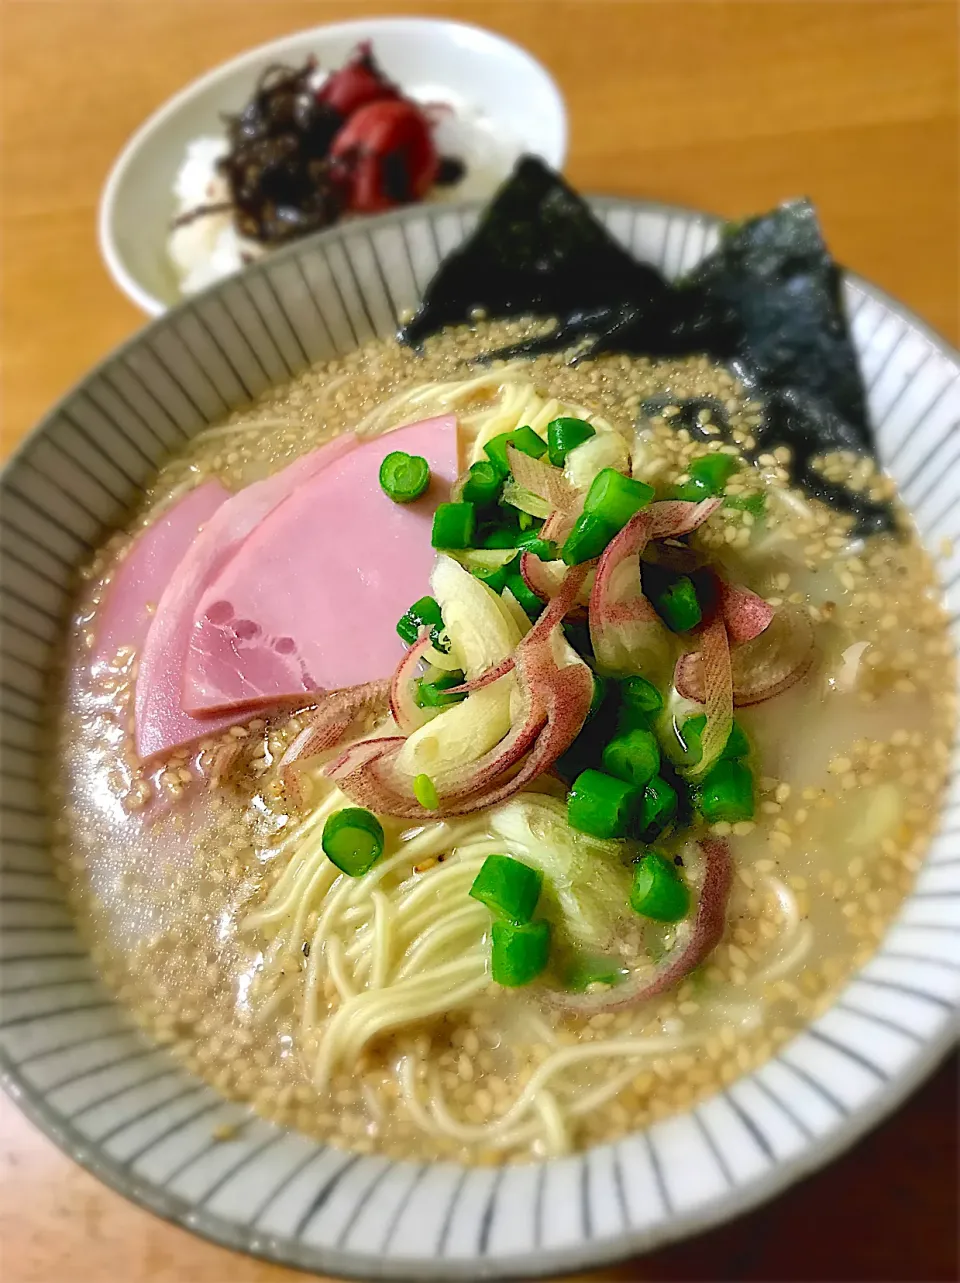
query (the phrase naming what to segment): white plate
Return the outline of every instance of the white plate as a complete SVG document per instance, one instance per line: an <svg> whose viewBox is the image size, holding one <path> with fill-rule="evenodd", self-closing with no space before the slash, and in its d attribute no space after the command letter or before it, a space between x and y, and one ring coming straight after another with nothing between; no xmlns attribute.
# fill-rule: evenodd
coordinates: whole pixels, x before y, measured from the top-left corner
<svg viewBox="0 0 960 1283"><path fill-rule="evenodd" d="M403 1163L351 1155L249 1117L146 1044L96 980L50 869L46 812L38 776L46 758L43 695L69 606L71 577L170 449L310 361L332 357L396 326L398 312L415 304L439 259L473 227L477 211L419 207L306 239L158 319L105 361L52 411L9 464L0 482L3 579L0 595L0 817L2 821L0 1070L6 1086L30 1117L69 1154L127 1197L218 1242L299 1267L362 1277L497 1278L579 1269L640 1251L717 1223L764 1200L838 1153L895 1106L929 1073L955 1037L960 981L960 761L954 760L941 827L910 896L870 962L844 989L831 1009L762 1067L691 1111L573 1158L499 1168ZM954 635L960 633L960 358L909 313L874 287L848 276L845 289L881 458L899 484L944 584ZM685 211L628 201L596 200L594 206L612 232L637 254L674 273L691 267L716 240L716 220ZM235 1140L214 1142L212 1129L234 1119L244 1123Z"/></svg>
<svg viewBox="0 0 960 1283"><path fill-rule="evenodd" d="M298 66L314 54L323 68L339 68L360 41L372 40L375 56L389 77L417 99L450 101L462 105L463 113L481 112L484 133L499 140L496 160L470 179L470 190L450 191L454 199L485 199L509 170L513 158L522 151L538 155L558 171L564 164L567 142L566 112L560 91L544 67L525 50L493 32L456 22L423 18L374 18L312 28L258 47L212 70L169 100L130 139L112 169L102 193L98 219L99 247L112 277L133 302L150 315L159 315L182 297L165 248L175 208L172 187L189 141L200 136L223 135L222 113L238 111L247 102L262 70L277 61Z"/></svg>

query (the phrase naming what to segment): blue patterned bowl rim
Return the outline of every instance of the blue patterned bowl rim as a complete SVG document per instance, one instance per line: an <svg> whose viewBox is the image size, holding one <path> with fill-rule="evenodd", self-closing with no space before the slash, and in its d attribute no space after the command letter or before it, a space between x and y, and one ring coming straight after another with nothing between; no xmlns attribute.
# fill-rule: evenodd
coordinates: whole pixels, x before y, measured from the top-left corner
<svg viewBox="0 0 960 1283"><path fill-rule="evenodd" d="M71 571L141 490L141 484L171 446L314 361L394 329L400 312L416 303L438 260L473 228L478 206L413 208L300 241L157 318L111 354L59 401L7 462L2 475L3 576L0 585L0 725L2 729L0 887L0 1081L27 1116L65 1152L125 1197L215 1242L297 1268L367 1278L506 1278L588 1268L682 1238L754 1207L836 1156L889 1113L930 1073L956 1039L960 975L960 757L955 748L941 825L912 892L871 961L846 985L833 1006L768 1062L693 1110L581 1155L542 1163L471 1169L352 1156L254 1120L240 1140L183 1153L176 1147L238 1111L145 1044L93 976L52 878L37 770L42 746L42 692L68 605ZM960 465L960 354L894 299L853 274L845 274L846 305L863 368L881 459L896 478L940 573L955 639L960 637L960 546ZM599 196L590 202L615 236L672 276L688 269L715 243L720 220L685 208ZM82 1071L62 1078L53 1072L68 1051ZM180 1094L152 1101L165 1082ZM266 1202L250 1199L272 1179Z"/></svg>

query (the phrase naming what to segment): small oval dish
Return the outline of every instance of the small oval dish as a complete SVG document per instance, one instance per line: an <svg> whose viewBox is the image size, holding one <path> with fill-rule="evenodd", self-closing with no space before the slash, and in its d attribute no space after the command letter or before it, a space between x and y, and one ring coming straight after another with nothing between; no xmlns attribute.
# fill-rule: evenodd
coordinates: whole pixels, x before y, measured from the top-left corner
<svg viewBox="0 0 960 1283"><path fill-rule="evenodd" d="M523 49L495 33L457 22L420 18L361 19L309 29L260 46L220 66L189 85L156 111L130 139L107 178L100 204L97 228L101 253L116 284L143 311L156 316L183 297L182 282L190 276L198 288L234 271L248 255L249 243L234 232L232 215L222 212L188 228L174 263L170 254L171 226L187 207L203 203L210 184L225 186L213 175L216 158L226 146L223 116L243 109L265 70L279 64L298 68L314 57L319 75L343 67L361 44L369 43L376 63L405 96L439 111L434 135L438 150L464 163L460 181L432 187L426 201L485 200L504 178L521 152L536 154L558 170L564 165L567 137L566 114L561 93L545 68Z"/></svg>

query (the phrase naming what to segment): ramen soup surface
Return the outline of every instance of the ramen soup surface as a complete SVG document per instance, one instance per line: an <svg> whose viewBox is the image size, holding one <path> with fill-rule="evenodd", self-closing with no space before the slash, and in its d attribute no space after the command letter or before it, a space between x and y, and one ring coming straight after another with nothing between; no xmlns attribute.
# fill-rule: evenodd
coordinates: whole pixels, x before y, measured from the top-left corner
<svg viewBox="0 0 960 1283"><path fill-rule="evenodd" d="M552 891L549 849L567 841L560 784L549 776L501 807L437 824L384 819L386 854L365 878L341 875L319 848L323 819L347 801L314 763L292 790L279 761L309 721L311 700L279 713L270 709L146 770L133 752L133 697L139 655L124 647L103 666L89 661L111 580L133 540L176 497L212 477L235 493L348 429L367 437L435 414L454 413L472 446L499 431L572 413L621 438L634 472L664 495L686 478L690 461L728 439L748 451L759 411L730 374L699 357L672 362L610 356L568 367L559 356L476 367L469 358L530 332L522 321L444 331L419 354L385 341L314 369L222 426L204 432L161 470L133 522L106 542L90 564L70 643L67 696L59 714L59 865L105 981L155 1041L225 1096L276 1122L360 1152L485 1164L555 1154L611 1139L690 1106L762 1063L831 1002L849 975L870 956L911 885L935 825L954 727L953 660L931 565L904 511L896 533L854 538L850 519L791 488L789 450L781 448L735 470L726 491L735 501L762 494L766 503L721 506L690 539L778 610L792 605L812 623L816 657L806 677L777 697L736 712L748 737L756 790L754 819L712 826L729 845L734 869L723 937L700 967L650 1001L578 1016L553 1004L543 983L501 988L489 978L491 914L467 893L487 854L499 851L542 866ZM836 455L821 461L827 476L879 498L892 498L892 484L863 459ZM635 965L655 969L681 928L633 917ZM696 844L670 844L694 889L702 876ZM695 425L678 427L681 402L702 398ZM351 731L360 734L384 715L373 709ZM324 548L313 548L317 576L323 575Z"/></svg>

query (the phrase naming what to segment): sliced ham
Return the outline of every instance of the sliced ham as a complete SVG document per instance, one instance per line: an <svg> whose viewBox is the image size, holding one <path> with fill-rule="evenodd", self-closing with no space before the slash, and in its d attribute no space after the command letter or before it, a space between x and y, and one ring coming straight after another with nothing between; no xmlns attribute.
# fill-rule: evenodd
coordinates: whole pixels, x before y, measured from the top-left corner
<svg viewBox="0 0 960 1283"><path fill-rule="evenodd" d="M196 608L205 591L263 519L316 474L350 453L358 442L348 434L301 458L277 474L247 487L221 504L207 521L180 561L161 595L141 652L136 689L136 740L138 754L144 763L242 720L235 712L218 719L197 719L184 712L182 704L183 675Z"/></svg>
<svg viewBox="0 0 960 1283"><path fill-rule="evenodd" d="M99 615L92 656L92 664L111 663L122 648L141 649L154 617L154 612L164 591L201 527L231 495L219 481L210 480L194 488L163 512L133 542L116 568L106 589Z"/></svg>
<svg viewBox="0 0 960 1283"><path fill-rule="evenodd" d="M430 540L433 511L449 494L458 472L456 417L444 416L397 429L387 436L365 441L303 482L289 498L266 515L237 554L210 576L196 602L183 683L183 707L194 717L205 717L239 707L250 709L293 697L361 685L388 676L396 667L401 648L395 624L411 603L427 593L435 556ZM411 504L394 504L379 486L379 468L385 456L396 449L428 458L432 481L423 498Z"/></svg>

